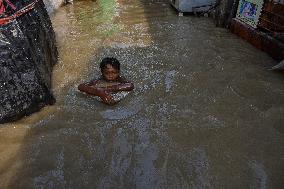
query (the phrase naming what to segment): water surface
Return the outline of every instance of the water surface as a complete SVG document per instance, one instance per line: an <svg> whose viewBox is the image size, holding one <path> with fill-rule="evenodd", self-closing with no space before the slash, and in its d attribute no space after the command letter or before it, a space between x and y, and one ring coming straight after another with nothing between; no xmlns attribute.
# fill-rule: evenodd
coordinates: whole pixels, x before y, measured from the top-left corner
<svg viewBox="0 0 284 189"><path fill-rule="evenodd" d="M0 182L4 188L133 188L139 189L170 188L284 188L283 174L284 162L284 115L284 74L267 71L266 68L276 63L268 56L224 29L215 27L211 19L192 16L179 17L166 0L155 1L137 0L98 0L96 1L76 1L71 5L60 8L51 18L57 37L60 59L53 72L53 91L58 102L53 106L47 107L40 112L14 123L0 126ZM87 81L99 75L98 65L102 58L107 56L113 56L118 58L122 65L122 73L135 83L135 90L117 105L107 106L77 91L76 86L81 82Z"/></svg>

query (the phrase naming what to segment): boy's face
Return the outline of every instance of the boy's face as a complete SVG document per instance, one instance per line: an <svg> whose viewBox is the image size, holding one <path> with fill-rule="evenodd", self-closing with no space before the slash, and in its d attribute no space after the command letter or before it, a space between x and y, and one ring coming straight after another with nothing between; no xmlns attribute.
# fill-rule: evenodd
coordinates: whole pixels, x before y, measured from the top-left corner
<svg viewBox="0 0 284 189"><path fill-rule="evenodd" d="M102 74L105 80L106 79L108 81L116 81L118 79L119 75L119 70L115 69L112 65L108 64L107 65L107 66L104 70L103 68Z"/></svg>

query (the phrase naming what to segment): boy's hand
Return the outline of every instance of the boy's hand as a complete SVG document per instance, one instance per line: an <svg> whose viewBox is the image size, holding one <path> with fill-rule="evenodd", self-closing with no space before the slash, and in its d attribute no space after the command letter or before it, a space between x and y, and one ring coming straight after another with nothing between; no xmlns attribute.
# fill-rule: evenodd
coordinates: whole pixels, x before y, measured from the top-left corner
<svg viewBox="0 0 284 189"><path fill-rule="evenodd" d="M116 102L112 97L112 96L107 93L104 93L106 94L102 97L101 98L104 103L111 105L115 104Z"/></svg>
<svg viewBox="0 0 284 189"><path fill-rule="evenodd" d="M93 95L100 97L103 102L110 105L114 105L116 102L109 93L113 91L106 88L98 87L91 85L87 84L89 83L83 83L85 84L80 84L78 87L79 90L88 94Z"/></svg>

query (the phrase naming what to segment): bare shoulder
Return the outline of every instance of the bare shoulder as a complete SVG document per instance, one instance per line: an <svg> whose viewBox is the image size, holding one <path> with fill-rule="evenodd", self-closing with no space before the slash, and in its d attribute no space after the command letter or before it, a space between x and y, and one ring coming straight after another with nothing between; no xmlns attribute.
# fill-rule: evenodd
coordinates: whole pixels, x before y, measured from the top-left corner
<svg viewBox="0 0 284 189"><path fill-rule="evenodd" d="M99 78L92 79L92 80L86 83L90 86L94 86L98 83L103 80L100 76Z"/></svg>
<svg viewBox="0 0 284 189"><path fill-rule="evenodd" d="M121 83L131 83L131 81L129 81L126 77L122 76L119 76L118 82L119 81Z"/></svg>

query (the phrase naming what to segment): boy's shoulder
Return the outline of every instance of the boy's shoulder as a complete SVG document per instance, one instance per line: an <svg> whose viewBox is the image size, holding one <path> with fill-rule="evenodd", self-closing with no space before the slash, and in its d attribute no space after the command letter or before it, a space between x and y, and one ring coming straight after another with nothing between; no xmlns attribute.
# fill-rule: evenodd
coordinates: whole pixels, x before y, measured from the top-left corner
<svg viewBox="0 0 284 189"><path fill-rule="evenodd" d="M125 79L127 78L123 76L119 76L118 81L122 83L126 83L130 81L127 79Z"/></svg>
<svg viewBox="0 0 284 189"><path fill-rule="evenodd" d="M103 76L98 76L100 77L95 78L89 82L92 84L96 84L98 82L107 82L104 78ZM117 82L123 83L127 83L130 82L127 78L123 76L119 76L117 80Z"/></svg>
<svg viewBox="0 0 284 189"><path fill-rule="evenodd" d="M95 78L91 80L88 82L90 86L91 85L96 85L97 82L98 84L98 82L103 80L103 79L100 75L100 77Z"/></svg>

